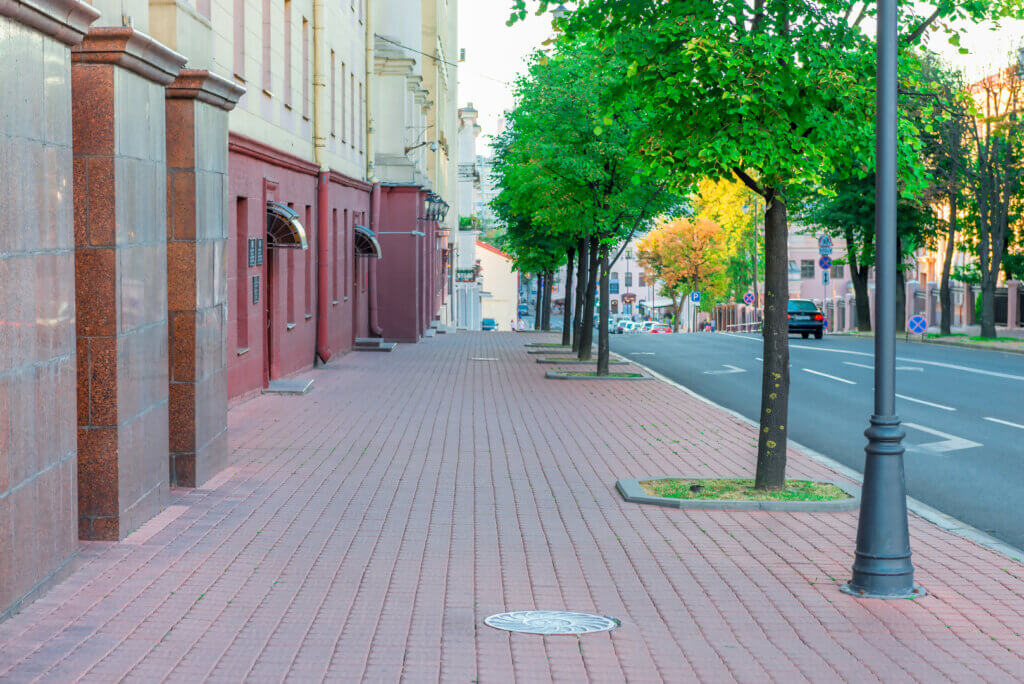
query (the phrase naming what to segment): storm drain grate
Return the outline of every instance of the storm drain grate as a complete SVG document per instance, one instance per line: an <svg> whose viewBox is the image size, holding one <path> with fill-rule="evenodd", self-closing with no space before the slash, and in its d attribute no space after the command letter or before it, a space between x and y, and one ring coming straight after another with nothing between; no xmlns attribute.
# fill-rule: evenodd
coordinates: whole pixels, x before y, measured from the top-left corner
<svg viewBox="0 0 1024 684"><path fill-rule="evenodd" d="M621 623L613 618L599 615L571 612L536 610L534 611L515 611L490 616L484 620L485 624L498 629L515 632L549 635L574 635L613 630Z"/></svg>

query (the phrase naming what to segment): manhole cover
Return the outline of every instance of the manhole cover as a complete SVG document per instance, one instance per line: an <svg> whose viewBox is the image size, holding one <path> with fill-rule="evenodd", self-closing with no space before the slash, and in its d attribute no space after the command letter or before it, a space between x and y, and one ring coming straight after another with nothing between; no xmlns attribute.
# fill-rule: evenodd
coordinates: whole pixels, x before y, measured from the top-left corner
<svg viewBox="0 0 1024 684"><path fill-rule="evenodd" d="M538 611L517 611L493 615L484 620L485 624L498 629L515 632L552 635L563 634L583 634L611 630L620 624L618 620L608 617L591 614L570 612L537 610Z"/></svg>

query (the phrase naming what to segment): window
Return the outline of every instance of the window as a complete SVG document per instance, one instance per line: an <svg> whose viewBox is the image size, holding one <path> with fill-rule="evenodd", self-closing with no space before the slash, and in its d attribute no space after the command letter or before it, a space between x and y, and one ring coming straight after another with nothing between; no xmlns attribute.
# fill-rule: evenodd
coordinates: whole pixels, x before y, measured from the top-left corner
<svg viewBox="0 0 1024 684"><path fill-rule="evenodd" d="M344 128L345 115L346 111L346 100L345 93L346 75L347 71L345 63L342 61L341 68L341 112L340 110L342 124L341 137L342 144L346 139L346 132ZM333 101L333 91L332 89L332 103Z"/></svg>
<svg viewBox="0 0 1024 684"><path fill-rule="evenodd" d="M248 328L247 324L248 304L248 259L249 241L247 215L247 199L239 196L236 200L235 226L236 238L236 300L235 304L236 312L236 345L238 349L248 348Z"/></svg>
<svg viewBox="0 0 1024 684"><path fill-rule="evenodd" d="M619 278L619 276L618 272L614 272L610 273L610 279L613 280L617 281Z"/></svg>
<svg viewBox="0 0 1024 684"><path fill-rule="evenodd" d="M335 62L335 53L333 49L330 52L330 66L329 64L331 78L330 93L330 123L330 134L335 137L336 131L336 85ZM344 64L341 69L344 70Z"/></svg>
<svg viewBox="0 0 1024 684"><path fill-rule="evenodd" d="M304 310L307 319L312 318L312 269L313 271L312 255L314 251L313 245L309 245L308 249L304 250L305 260L304 304L305 306ZM311 228L312 215L310 205L306 205L305 210L305 215L307 234L312 236L314 233ZM321 236L317 234L315 239L321 239Z"/></svg>
<svg viewBox="0 0 1024 684"><path fill-rule="evenodd" d="M345 208L343 218L342 239L347 248L347 242L349 219L349 210ZM346 299L349 297L349 279L345 278L345 286L344 295Z"/></svg>
<svg viewBox="0 0 1024 684"><path fill-rule="evenodd" d="M292 36L291 11L291 0L284 0L284 64L283 87L283 98L284 104L290 108L292 104Z"/></svg>
<svg viewBox="0 0 1024 684"><path fill-rule="evenodd" d="M302 53L302 116L309 119L310 62L309 47L309 21L303 16L301 27Z"/></svg>
<svg viewBox="0 0 1024 684"><path fill-rule="evenodd" d="M800 271L802 279L814 278L815 274L815 263L813 259L809 260L805 259L800 261Z"/></svg>
<svg viewBox="0 0 1024 684"><path fill-rule="evenodd" d="M638 283L639 287L646 287L646 277L645 272L641 271L639 274L639 281Z"/></svg>
<svg viewBox="0 0 1024 684"><path fill-rule="evenodd" d="M360 144L359 149L361 155L365 148L365 140L366 128L364 119L366 110L366 104L364 100L363 84L359 83L359 98L358 102L359 112L359 136Z"/></svg>
<svg viewBox="0 0 1024 684"><path fill-rule="evenodd" d="M233 45L233 70L236 76L244 80L245 72L245 0L234 0L234 5L233 18L234 22Z"/></svg>
<svg viewBox="0 0 1024 684"><path fill-rule="evenodd" d="M831 277L841 279L844 277L844 273L845 269L843 264L837 264L833 263L831 269Z"/></svg>
<svg viewBox="0 0 1024 684"><path fill-rule="evenodd" d="M333 242L332 284L332 302L338 302L338 287L339 265L340 256L338 247L340 242L338 234L338 212L336 208L332 210L332 227L331 234Z"/></svg>
<svg viewBox="0 0 1024 684"><path fill-rule="evenodd" d="M350 88L349 93L352 104L350 113L351 135L349 139L350 146L354 149L355 147L355 139L356 135L355 130L355 112L358 107L358 104L355 100L355 88L354 75L350 74L349 78L350 82L349 84Z"/></svg>
<svg viewBox="0 0 1024 684"><path fill-rule="evenodd" d="M609 294L614 295L619 294L619 283L618 279L609 281Z"/></svg>
<svg viewBox="0 0 1024 684"><path fill-rule="evenodd" d="M263 43L262 50L262 89L268 93L272 92L271 73L272 60L271 53L271 0L263 0L262 5L262 39Z"/></svg>
<svg viewBox="0 0 1024 684"><path fill-rule="evenodd" d="M632 287L633 283L633 274L627 271L625 274L625 287Z"/></svg>

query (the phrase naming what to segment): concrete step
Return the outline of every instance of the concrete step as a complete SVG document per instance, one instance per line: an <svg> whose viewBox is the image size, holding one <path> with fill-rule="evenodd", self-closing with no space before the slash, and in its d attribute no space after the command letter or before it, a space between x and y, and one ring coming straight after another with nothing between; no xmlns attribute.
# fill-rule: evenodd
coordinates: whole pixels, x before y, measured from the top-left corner
<svg viewBox="0 0 1024 684"><path fill-rule="evenodd" d="M262 390L263 394L270 394L299 396L307 394L311 389L314 383L313 379L301 378L286 378L280 379L272 380L267 387Z"/></svg>
<svg viewBox="0 0 1024 684"><path fill-rule="evenodd" d="M385 341L379 338L356 338L354 346L354 351L369 351L388 352L392 351L397 347L397 343Z"/></svg>
<svg viewBox="0 0 1024 684"><path fill-rule="evenodd" d="M427 338L431 338L435 336L437 331L433 328L429 328L424 331L424 335L423 336Z"/></svg>

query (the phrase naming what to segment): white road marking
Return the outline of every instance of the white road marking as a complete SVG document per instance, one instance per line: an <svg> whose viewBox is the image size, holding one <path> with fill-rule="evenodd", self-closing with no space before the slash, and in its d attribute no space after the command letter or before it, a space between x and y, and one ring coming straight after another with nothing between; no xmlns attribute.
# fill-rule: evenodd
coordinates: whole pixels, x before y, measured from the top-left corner
<svg viewBox="0 0 1024 684"><path fill-rule="evenodd" d="M855 385L856 382L841 378L821 372L806 368L804 368L803 371L810 373L834 380L840 382L851 385Z"/></svg>
<svg viewBox="0 0 1024 684"><path fill-rule="evenodd" d="M755 361L756 360L760 362L763 362L763 358L759 357L755 357Z"/></svg>
<svg viewBox="0 0 1024 684"><path fill-rule="evenodd" d="M927 450L938 452L947 452L983 446L981 443L976 442L916 424L912 423L906 422L904 426L934 435L943 438L943 440L919 445L913 445L907 448L908 451Z"/></svg>
<svg viewBox="0 0 1024 684"><path fill-rule="evenodd" d="M844 361L843 364L866 369L874 370L874 366L872 365L858 363L854 362ZM909 366L896 366L894 370L901 371L918 371L923 372L923 369L919 367Z"/></svg>
<svg viewBox="0 0 1024 684"><path fill-rule="evenodd" d="M1024 425L1007 421L992 417L984 417L984 420L1024 430Z"/></svg>
<svg viewBox="0 0 1024 684"><path fill-rule="evenodd" d="M498 358L488 357L472 357L471 361L472 360L477 361L496 361L500 360Z"/></svg>
<svg viewBox="0 0 1024 684"><path fill-rule="evenodd" d="M655 355L655 353L653 352L630 352L627 354L634 355Z"/></svg>
<svg viewBox="0 0 1024 684"><path fill-rule="evenodd" d="M739 368L735 366L727 364L723 364L723 368L724 367L730 370L705 371L704 373L713 375L722 374L729 374L746 372L745 369Z"/></svg>
<svg viewBox="0 0 1024 684"><path fill-rule="evenodd" d="M947 411L956 411L955 408L927 401L896 393L895 396L903 400L928 406Z"/></svg>
<svg viewBox="0 0 1024 684"><path fill-rule="evenodd" d="M933 366L1013 380L1024 381L1024 376L991 371L959 365L898 356L897 361ZM833 349L804 345L790 344L790 349L806 349L824 352L843 354L867 357L874 357L873 353L862 352L847 350ZM732 334L727 335L744 339L760 340L758 338L753 338Z"/></svg>

